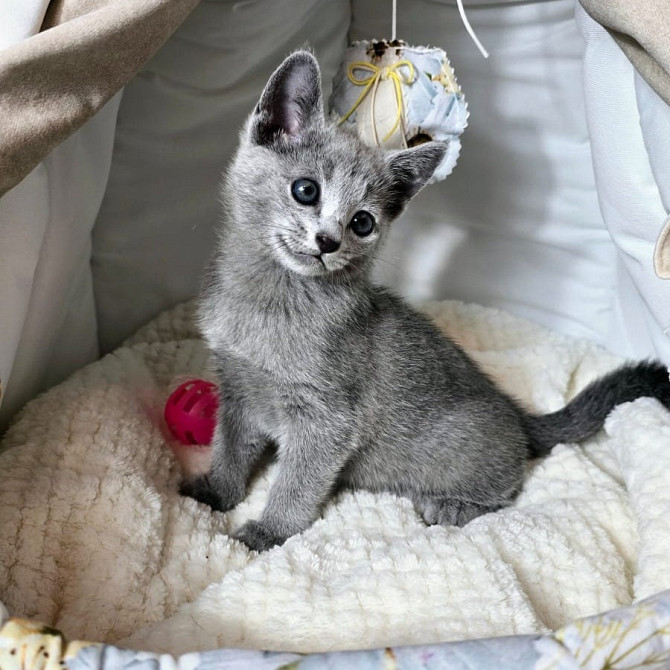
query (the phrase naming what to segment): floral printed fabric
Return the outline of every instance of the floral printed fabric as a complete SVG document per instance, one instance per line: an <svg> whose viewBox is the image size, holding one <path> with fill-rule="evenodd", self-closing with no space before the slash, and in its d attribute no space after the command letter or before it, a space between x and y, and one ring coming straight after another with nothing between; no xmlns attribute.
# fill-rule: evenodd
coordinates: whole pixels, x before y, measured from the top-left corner
<svg viewBox="0 0 670 670"><path fill-rule="evenodd" d="M514 668L520 670L550 670L658 669L670 667L670 591L665 591L636 605L576 621L550 635L542 636L519 636L423 646L390 648L368 651L340 652L302 656L297 654L225 649L176 657L120 649L112 646L82 642L67 643L59 631L23 620L11 619L0 629L0 669L5 670L53 670L60 667L75 670L245 670L316 670L324 667L330 670L396 670L448 668L452 670L471 670L475 668Z"/></svg>
<svg viewBox="0 0 670 670"><path fill-rule="evenodd" d="M9 619L0 630L0 669L5 670L52 670L69 667L69 661L73 660L79 651L83 648L91 648L92 643L84 642L67 642L62 634L57 630L41 624L21 619Z"/></svg>
<svg viewBox="0 0 670 670"><path fill-rule="evenodd" d="M571 670L575 668L602 669L670 668L670 592L665 592L640 602L637 606L614 611L577 621L564 627L552 635L540 638L534 645L540 656L535 666L536 670Z"/></svg>

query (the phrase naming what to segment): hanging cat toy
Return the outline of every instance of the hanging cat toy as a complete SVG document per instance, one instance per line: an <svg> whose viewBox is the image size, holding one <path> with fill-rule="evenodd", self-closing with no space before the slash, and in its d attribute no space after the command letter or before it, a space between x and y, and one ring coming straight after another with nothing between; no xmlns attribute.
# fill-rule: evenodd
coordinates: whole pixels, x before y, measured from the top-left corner
<svg viewBox="0 0 670 670"><path fill-rule="evenodd" d="M334 79L330 107L331 115L339 125L353 127L366 143L387 150L405 149L432 140L445 142L448 148L444 158L436 170L430 183L440 181L450 174L456 164L460 151L460 136L467 125L468 109L466 101L445 51L437 47L411 46L396 38L397 0L393 0L391 40L355 41L347 50L343 61ZM461 0L457 0L461 18L468 32L486 59L488 54L477 38L466 17Z"/></svg>
<svg viewBox="0 0 670 670"><path fill-rule="evenodd" d="M452 172L460 152L460 136L467 125L468 113L467 104L445 51L439 48L409 45L396 38L396 20L397 0L392 0L392 32L390 40L357 41L349 47L333 83L333 93L330 100L331 113L338 124L352 126L366 143L388 150L404 149L432 140L445 142L448 146L445 156L436 170L430 183L442 180ZM166 424L180 446L174 450L185 469L205 472L207 468L207 453L200 453L202 463L197 462L198 447L210 444L215 430L218 394L214 383L192 378L178 386L168 399L164 414ZM460 15L467 30L485 58L489 55L477 38L466 17L461 0L457 0Z"/></svg>

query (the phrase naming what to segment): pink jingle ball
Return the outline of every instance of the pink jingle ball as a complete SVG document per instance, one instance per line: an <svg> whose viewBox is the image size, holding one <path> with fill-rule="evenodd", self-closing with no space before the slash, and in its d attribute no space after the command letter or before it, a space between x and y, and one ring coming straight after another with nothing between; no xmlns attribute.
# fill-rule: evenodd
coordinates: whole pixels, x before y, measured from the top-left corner
<svg viewBox="0 0 670 670"><path fill-rule="evenodd" d="M182 444L190 446L210 444L214 433L216 422L216 414L218 406L218 396L215 384L202 380L190 380L179 385L169 397L165 407L164 417L171 432Z"/></svg>

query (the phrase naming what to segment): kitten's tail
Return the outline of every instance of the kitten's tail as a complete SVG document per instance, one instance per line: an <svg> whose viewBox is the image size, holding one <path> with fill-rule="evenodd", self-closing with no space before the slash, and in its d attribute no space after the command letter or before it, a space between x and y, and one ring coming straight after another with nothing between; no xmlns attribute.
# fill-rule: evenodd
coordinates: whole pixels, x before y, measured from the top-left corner
<svg viewBox="0 0 670 670"><path fill-rule="evenodd" d="M530 455L534 457L546 455L557 443L582 441L600 429L609 413L615 406L645 396L656 398L670 409L670 385L668 369L659 362L643 362L625 365L593 382L575 397L567 406L556 412L540 416L525 415L525 427L530 439Z"/></svg>

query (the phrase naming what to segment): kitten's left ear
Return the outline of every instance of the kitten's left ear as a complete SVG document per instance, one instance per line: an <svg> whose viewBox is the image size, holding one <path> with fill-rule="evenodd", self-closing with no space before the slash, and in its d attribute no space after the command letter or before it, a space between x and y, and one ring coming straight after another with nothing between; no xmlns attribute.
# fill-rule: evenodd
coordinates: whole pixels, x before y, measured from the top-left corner
<svg viewBox="0 0 670 670"><path fill-rule="evenodd" d="M260 145L270 144L283 136L292 140L299 139L306 129L315 124L323 124L324 120L319 67L315 57L307 51L298 51L289 56L270 77L252 117L249 131L251 140Z"/></svg>
<svg viewBox="0 0 670 670"><path fill-rule="evenodd" d="M391 209L390 214L392 218L399 215L407 204L426 184L433 174L445 155L447 148L445 143L432 141L422 144L416 147L391 153L387 159L393 182L393 196L389 204Z"/></svg>

